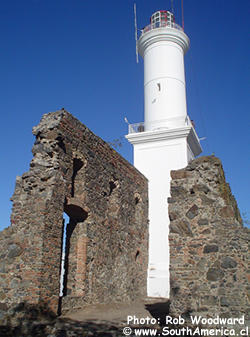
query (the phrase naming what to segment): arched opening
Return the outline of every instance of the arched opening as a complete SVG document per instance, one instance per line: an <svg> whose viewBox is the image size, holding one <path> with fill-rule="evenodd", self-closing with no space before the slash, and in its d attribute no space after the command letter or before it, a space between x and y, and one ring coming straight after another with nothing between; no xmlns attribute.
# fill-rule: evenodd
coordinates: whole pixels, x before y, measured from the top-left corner
<svg viewBox="0 0 250 337"><path fill-rule="evenodd" d="M82 223L88 218L88 213L79 206L72 204L66 204L64 208L66 213L69 217L69 221L66 227L65 246L65 252L64 271L65 269L63 280L63 286L62 297L72 293L72 287L68 287L69 275L69 264L71 259L71 266L70 266L72 270L76 271L77 267L77 263L79 258L78 254L82 255L78 248L78 242L82 236L80 232L81 228L79 228L78 232L74 233L77 225ZM71 251L72 242L72 238L73 234L74 234L73 243L74 251ZM71 253L71 258L69 257Z"/></svg>
<svg viewBox="0 0 250 337"><path fill-rule="evenodd" d="M86 265L87 237L85 229L86 223L83 222L88 218L88 213L82 208L76 195L79 189L79 181L78 174L83 166L83 161L78 158L73 158L73 170L71 180L71 185L70 196L72 197L65 198L64 207L63 224L62 228L61 251L60 282L59 303L58 310L58 314L61 314L63 298L68 295L76 296L80 296L83 292L86 273Z"/></svg>
<svg viewBox="0 0 250 337"><path fill-rule="evenodd" d="M62 298L68 295L72 295L77 289L79 294L85 278L85 271L84 265L86 262L86 235L83 235L81 226L88 216L88 213L79 206L71 204L64 206L63 226L62 237L61 266L60 267L60 289L59 298L58 315L62 314L61 313L62 305Z"/></svg>

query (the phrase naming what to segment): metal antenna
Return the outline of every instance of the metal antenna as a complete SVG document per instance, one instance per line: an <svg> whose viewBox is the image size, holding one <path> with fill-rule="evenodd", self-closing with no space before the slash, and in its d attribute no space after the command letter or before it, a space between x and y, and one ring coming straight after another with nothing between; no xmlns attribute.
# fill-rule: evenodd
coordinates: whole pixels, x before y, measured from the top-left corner
<svg viewBox="0 0 250 337"><path fill-rule="evenodd" d="M174 5L173 0L171 0L171 11L173 15L174 13Z"/></svg>
<svg viewBox="0 0 250 337"><path fill-rule="evenodd" d="M184 11L183 0L181 0L181 5L182 19L182 27L184 31Z"/></svg>
<svg viewBox="0 0 250 337"><path fill-rule="evenodd" d="M129 123L127 118L125 117L124 116L124 121L129 125L131 123Z"/></svg>
<svg viewBox="0 0 250 337"><path fill-rule="evenodd" d="M136 49L136 63L139 63L138 54L138 46L137 39L138 41L137 27L137 23L136 8L136 3L134 3L134 19L135 29L135 33Z"/></svg>

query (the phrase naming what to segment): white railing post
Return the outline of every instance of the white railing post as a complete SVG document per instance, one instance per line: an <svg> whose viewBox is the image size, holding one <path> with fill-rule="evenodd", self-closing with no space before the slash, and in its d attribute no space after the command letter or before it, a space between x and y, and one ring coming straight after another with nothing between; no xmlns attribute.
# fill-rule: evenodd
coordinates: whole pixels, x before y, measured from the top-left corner
<svg viewBox="0 0 250 337"><path fill-rule="evenodd" d="M143 132L145 131L145 127L143 122L139 122L141 123L129 124L128 128L128 132L129 134L134 133L138 133Z"/></svg>
<svg viewBox="0 0 250 337"><path fill-rule="evenodd" d="M183 28L177 24L175 23L164 22L160 22L159 26L158 27L154 24L147 25L147 26L143 28L141 35L142 35L149 31L153 29L165 27L176 29L182 31L183 31Z"/></svg>

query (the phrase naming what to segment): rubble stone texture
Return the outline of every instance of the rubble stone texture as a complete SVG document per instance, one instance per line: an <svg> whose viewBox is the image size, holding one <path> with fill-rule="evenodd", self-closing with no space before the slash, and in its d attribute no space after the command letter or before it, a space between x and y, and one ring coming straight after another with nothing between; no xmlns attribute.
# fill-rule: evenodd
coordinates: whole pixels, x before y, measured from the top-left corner
<svg viewBox="0 0 250 337"><path fill-rule="evenodd" d="M11 219L11 226L0 233L1 258L0 267L0 314L18 303L24 302L34 304L44 303L55 312L61 304L59 300L60 268L64 228L63 221L63 212L67 214L70 220L66 230L66 271L64 281L65 285L62 310L75 309L91 303L107 303L133 300L146 296L146 287L148 252L148 228L147 179L116 152L69 113L63 109L58 111L44 115L39 124L33 130L36 140L32 150L34 156L30 164L30 171L16 178L16 188L12 198L13 208Z"/></svg>
<svg viewBox="0 0 250 337"><path fill-rule="evenodd" d="M169 198L170 232L169 240L170 244L171 305L169 310L173 316L184 315L200 315L204 317L214 317L218 314L222 317L240 317L244 314L247 320L249 305L249 247L249 229L242 227L242 222L236 202L225 179L223 170L220 160L213 156L196 158L184 169L171 172L171 198Z"/></svg>
<svg viewBox="0 0 250 337"><path fill-rule="evenodd" d="M98 326L77 326L74 334L67 322L55 321L53 314L62 308L62 313L82 308L88 304L122 302L126 303L146 297L146 287L148 256L148 187L146 178L117 153L70 114L63 110L44 115L38 126L33 129L36 140L32 151L34 156L30 164L30 171L17 178L13 198L12 225L0 233L0 330L7 336L36 335L34 331L50 333L56 337L63 329L65 335L88 335L89 329L102 329ZM240 317L244 315L247 326L249 295L249 246L249 229L243 227L237 204L226 181L220 159L211 156L195 159L184 169L171 172L171 196L169 200L170 232L170 263L171 293L169 314L173 317L184 316L187 320L190 315L199 315L203 317ZM66 232L64 294L63 299L59 299L60 270L63 238ZM63 212L69 216L69 225L63 222ZM110 335L121 334L120 330L114 331L109 327L103 327L111 331Z"/></svg>

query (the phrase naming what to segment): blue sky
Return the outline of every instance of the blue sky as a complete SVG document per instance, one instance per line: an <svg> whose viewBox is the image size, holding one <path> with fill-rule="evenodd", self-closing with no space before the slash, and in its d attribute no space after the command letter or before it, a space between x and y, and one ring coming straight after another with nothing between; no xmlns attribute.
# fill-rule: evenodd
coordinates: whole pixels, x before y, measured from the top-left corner
<svg viewBox="0 0 250 337"><path fill-rule="evenodd" d="M63 107L70 112L106 141L122 138L122 147L118 150L127 160L132 161L132 147L124 138L128 128L124 122L124 116L132 123L143 121L143 61L136 65L135 56L133 0L10 0L1 1L0 22L1 40L0 57L0 110L1 114L0 151L1 164L0 169L0 198L1 212L0 229L8 226L10 222L11 204L9 200L14 191L16 176L28 171L33 142L32 127L37 124L44 113L57 110ZM250 1L246 0L184 0L184 11L185 31L191 39L191 47L185 58L188 112L195 121L199 137L208 137L202 143L204 156L213 153L222 160L227 180L238 202L241 211L250 219L250 205L249 200L250 176L250 116L249 112L250 100L250 75L249 60L250 56L249 29ZM148 25L151 14L158 9L171 9L171 0L137 0L138 28ZM174 10L177 23L181 24L181 0L174 0Z"/></svg>

